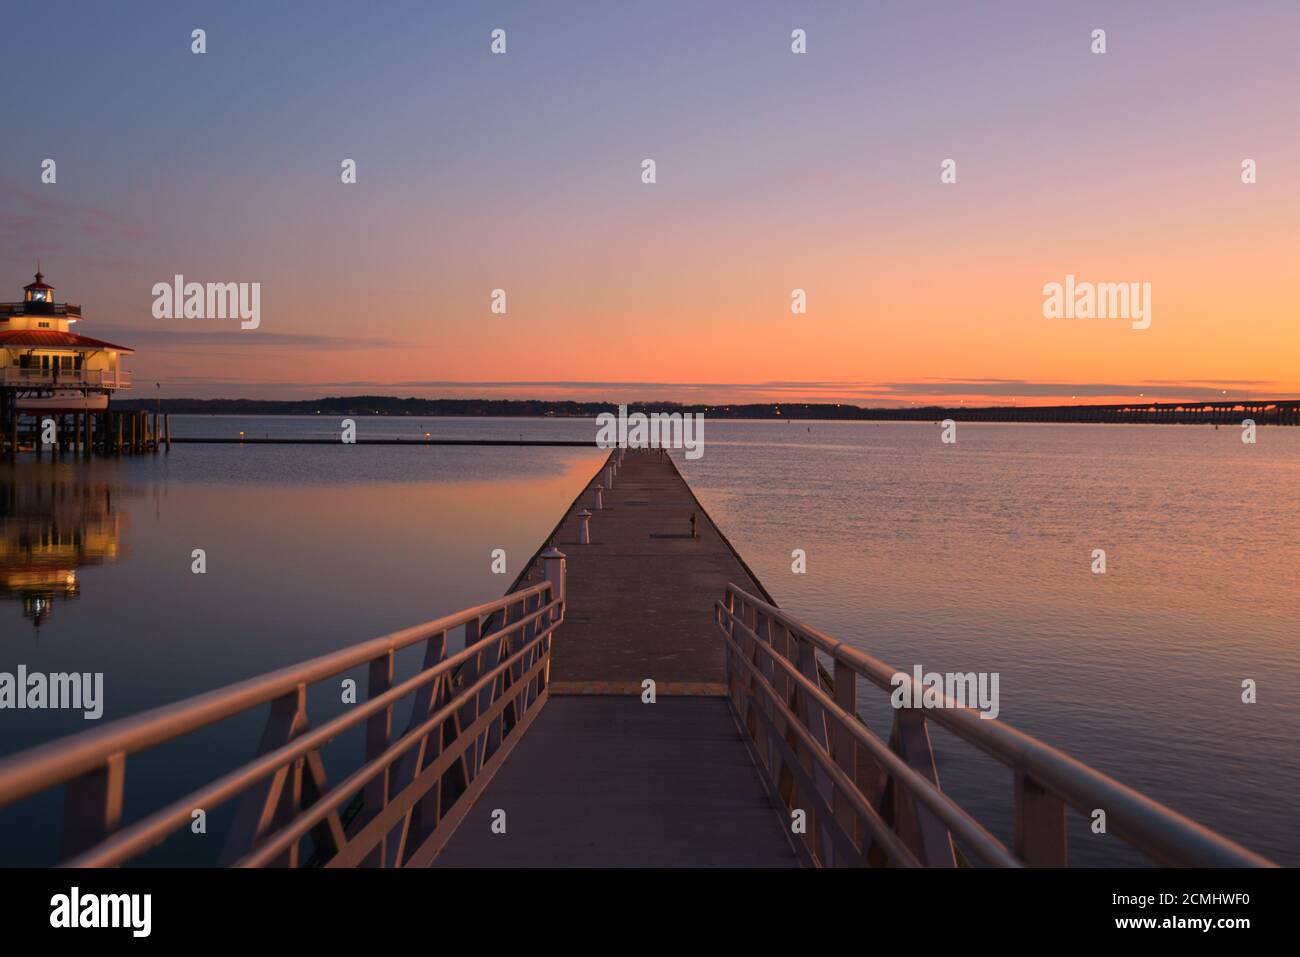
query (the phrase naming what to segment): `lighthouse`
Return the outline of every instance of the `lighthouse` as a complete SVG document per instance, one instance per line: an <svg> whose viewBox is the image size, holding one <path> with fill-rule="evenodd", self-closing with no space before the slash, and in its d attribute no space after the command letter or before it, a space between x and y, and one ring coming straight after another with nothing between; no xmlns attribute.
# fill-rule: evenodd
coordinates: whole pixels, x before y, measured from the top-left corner
<svg viewBox="0 0 1300 957"><path fill-rule="evenodd" d="M4 439L13 449L17 444L19 423L23 415L66 423L69 415L78 436L83 425L89 430L90 416L106 414L110 395L119 390L131 388L130 374L123 369L123 358L134 353L130 348L79 334L72 329L82 320L80 305L56 302L54 287L45 282L38 266L34 281L24 287L21 301L0 303L0 418Z"/></svg>

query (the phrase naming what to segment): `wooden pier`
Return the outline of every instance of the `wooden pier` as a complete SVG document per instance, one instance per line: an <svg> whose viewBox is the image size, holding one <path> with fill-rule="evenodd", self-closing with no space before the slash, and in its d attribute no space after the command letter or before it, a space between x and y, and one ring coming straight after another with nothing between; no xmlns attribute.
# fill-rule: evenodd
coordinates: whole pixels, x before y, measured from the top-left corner
<svg viewBox="0 0 1300 957"><path fill-rule="evenodd" d="M16 409L12 398L6 396L0 409L0 453L11 457L19 452L59 455L71 454L89 459L92 455L115 455L153 453L172 448L170 415L137 411L22 413Z"/></svg>
<svg viewBox="0 0 1300 957"><path fill-rule="evenodd" d="M565 554L568 567L564 631L552 652L550 702L434 862L440 866L669 866L687 861L700 866L796 866L799 862L781 815L770 800L726 702L725 656L711 608L730 582L744 582L749 590L763 591L697 502L668 455L657 452L628 452L598 510L590 488L570 508L550 543ZM523 577L524 586L543 579L542 562L536 558ZM506 811L506 834L493 832L492 814ZM589 511L589 544L581 544L581 511ZM644 702L646 680L654 681L655 703Z"/></svg>

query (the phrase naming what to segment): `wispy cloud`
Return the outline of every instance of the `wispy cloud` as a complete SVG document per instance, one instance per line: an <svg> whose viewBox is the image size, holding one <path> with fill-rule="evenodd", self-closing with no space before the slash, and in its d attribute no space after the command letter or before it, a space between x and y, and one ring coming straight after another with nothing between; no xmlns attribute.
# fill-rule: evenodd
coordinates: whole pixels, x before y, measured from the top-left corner
<svg viewBox="0 0 1300 957"><path fill-rule="evenodd" d="M112 335L124 340L124 344L150 346L155 352L186 351L197 348L233 348L237 351L230 355L247 355L249 351L270 348L288 348L302 350L386 349L399 347L401 343L391 339L372 337L331 336L314 334L278 333L264 331L214 330L182 325L169 327L114 325L110 328ZM103 331L108 334L110 326L105 326Z"/></svg>
<svg viewBox="0 0 1300 957"><path fill-rule="evenodd" d="M0 206L0 229L11 237L20 236L33 247L62 242L68 235L123 240L144 240L153 235L153 228L139 218L69 197L62 187L48 187L43 190L21 186L10 180L0 181L0 194L4 201ZM10 246L2 262L27 266L25 253Z"/></svg>

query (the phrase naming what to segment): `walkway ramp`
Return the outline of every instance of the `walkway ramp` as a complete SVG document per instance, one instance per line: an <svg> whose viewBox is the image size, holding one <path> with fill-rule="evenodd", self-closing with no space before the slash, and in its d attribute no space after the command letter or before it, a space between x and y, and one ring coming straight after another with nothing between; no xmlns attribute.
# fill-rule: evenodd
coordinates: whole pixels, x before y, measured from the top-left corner
<svg viewBox="0 0 1300 957"><path fill-rule="evenodd" d="M434 862L438 866L797 866L798 858L726 703L724 644L714 618L713 605L732 581L762 590L703 511L666 453L628 451L598 511L590 489L575 502L552 541L566 556L566 614L552 648L550 699ZM590 510L590 543L581 544L581 510ZM655 703L643 703L643 680L655 681ZM505 811L505 833L493 832L493 813ZM539 566L524 576L524 586L543 579Z"/></svg>
<svg viewBox="0 0 1300 957"><path fill-rule="evenodd" d="M643 704L637 695L578 696L553 696L436 860L435 867L620 866L793 866L798 863L722 697L660 697L655 705ZM492 813L505 811L505 833L493 833Z"/></svg>
<svg viewBox="0 0 1300 957"><path fill-rule="evenodd" d="M725 694L725 653L711 610L730 582L746 582L762 590L703 511L666 452L626 452L611 489L603 491L603 508L595 511L594 494L589 491L574 504L557 533L554 544L567 555L566 614L552 657L552 695L576 688L576 683L632 683L639 695L643 679L654 679L662 692L665 684L712 685L710 692ZM580 523L576 513L590 509L590 544L580 544ZM532 569L528 583L541 580L541 569ZM691 538L691 514L696 516L696 538Z"/></svg>

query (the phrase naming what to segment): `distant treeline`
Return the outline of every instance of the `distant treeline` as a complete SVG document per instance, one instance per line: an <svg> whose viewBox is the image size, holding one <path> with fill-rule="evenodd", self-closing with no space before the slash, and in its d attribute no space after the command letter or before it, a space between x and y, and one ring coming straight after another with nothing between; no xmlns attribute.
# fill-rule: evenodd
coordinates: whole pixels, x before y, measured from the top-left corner
<svg viewBox="0 0 1300 957"><path fill-rule="evenodd" d="M810 420L895 420L934 421L950 418L961 421L1018 422L1094 422L1228 424L1249 416L1259 424L1300 424L1300 400L1228 400L1130 404L1046 406L866 408L847 404L779 403L728 404L627 403L629 412L700 412L712 418ZM618 412L618 403L495 399L430 399L383 396L349 396L302 400L194 399L114 400L113 409L204 415L330 415L510 417L571 417L592 418L603 412Z"/></svg>
<svg viewBox="0 0 1300 957"><path fill-rule="evenodd" d="M114 400L113 408L123 410L159 411L180 414L240 415L364 415L425 417L448 416L483 417L565 417L592 418L603 412L618 413L618 403L534 400L397 398L386 396L351 396L303 400L196 399L148 399ZM668 402L636 403L627 403L628 412L701 412L713 417L748 419L782 418L835 419L863 418L866 411L855 406L827 404L794 404L690 405Z"/></svg>

